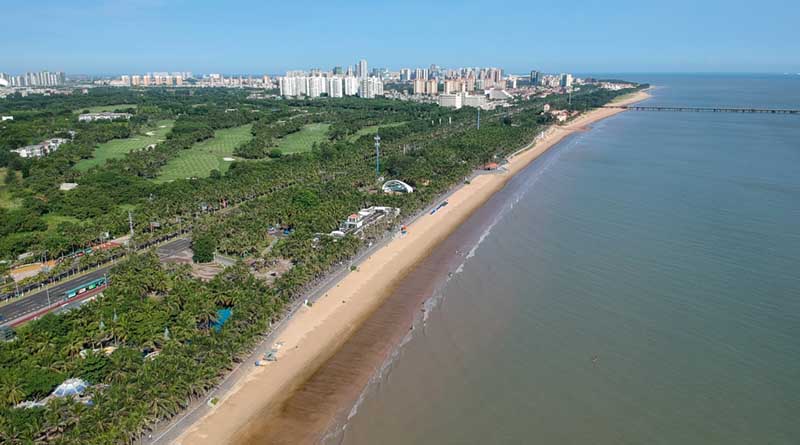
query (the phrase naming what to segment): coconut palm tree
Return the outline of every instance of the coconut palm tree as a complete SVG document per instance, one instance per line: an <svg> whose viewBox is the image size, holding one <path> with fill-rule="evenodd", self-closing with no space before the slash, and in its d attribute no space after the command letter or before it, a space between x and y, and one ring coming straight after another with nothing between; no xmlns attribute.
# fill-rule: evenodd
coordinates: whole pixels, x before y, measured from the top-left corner
<svg viewBox="0 0 800 445"><path fill-rule="evenodd" d="M25 394L22 386L22 382L15 375L9 374L0 374L0 394L4 403L11 405L15 405L23 401Z"/></svg>

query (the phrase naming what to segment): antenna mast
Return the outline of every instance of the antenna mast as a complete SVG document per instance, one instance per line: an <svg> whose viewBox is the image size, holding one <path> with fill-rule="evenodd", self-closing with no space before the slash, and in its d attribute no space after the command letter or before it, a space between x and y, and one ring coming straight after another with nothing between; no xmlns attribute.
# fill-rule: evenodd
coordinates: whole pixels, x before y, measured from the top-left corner
<svg viewBox="0 0 800 445"><path fill-rule="evenodd" d="M380 142L381 138L377 133L375 137L374 136L376 155L376 177L380 177L379 169L380 171Z"/></svg>

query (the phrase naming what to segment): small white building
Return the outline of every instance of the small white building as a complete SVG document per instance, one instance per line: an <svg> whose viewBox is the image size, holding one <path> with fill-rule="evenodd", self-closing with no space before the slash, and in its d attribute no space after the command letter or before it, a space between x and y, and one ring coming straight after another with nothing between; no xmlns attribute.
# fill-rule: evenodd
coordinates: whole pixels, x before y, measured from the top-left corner
<svg viewBox="0 0 800 445"><path fill-rule="evenodd" d="M393 179L384 183L381 190L385 193L413 193L413 188L405 182L399 180Z"/></svg>
<svg viewBox="0 0 800 445"><path fill-rule="evenodd" d="M58 150L58 149L63 143L67 142L67 139L59 138L54 138L43 141L42 143L23 147L11 151L16 153L23 158L27 158L42 157Z"/></svg>
<svg viewBox="0 0 800 445"><path fill-rule="evenodd" d="M440 94L438 100L439 106L452 108L459 109L462 107L462 94Z"/></svg>
<svg viewBox="0 0 800 445"><path fill-rule="evenodd" d="M478 108L482 107L486 102L486 96L482 95L474 95L464 94L462 101L463 106L467 106L471 107Z"/></svg>
<svg viewBox="0 0 800 445"><path fill-rule="evenodd" d="M14 119L14 117L9 115L5 115L0 117L0 121L13 121Z"/></svg>
<svg viewBox="0 0 800 445"><path fill-rule="evenodd" d="M104 120L108 121L119 120L129 120L132 115L128 113L102 112L98 113L88 113L79 115L78 122L90 122Z"/></svg>
<svg viewBox="0 0 800 445"><path fill-rule="evenodd" d="M362 209L357 213L351 214L342 225L339 230L344 233L358 233L361 229L374 223L380 220L386 216L395 217L399 214L400 209L391 207L373 206L368 208Z"/></svg>
<svg viewBox="0 0 800 445"><path fill-rule="evenodd" d="M487 91L490 100L506 100L511 99L514 97L504 89L492 88Z"/></svg>

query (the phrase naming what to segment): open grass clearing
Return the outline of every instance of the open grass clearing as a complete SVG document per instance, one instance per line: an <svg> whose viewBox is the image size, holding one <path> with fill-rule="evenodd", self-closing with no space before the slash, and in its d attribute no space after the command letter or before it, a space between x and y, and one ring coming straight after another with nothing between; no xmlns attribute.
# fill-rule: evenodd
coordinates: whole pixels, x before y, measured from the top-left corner
<svg viewBox="0 0 800 445"><path fill-rule="evenodd" d="M82 160L73 167L80 171L86 171L97 165L101 165L110 159L121 158L131 151L143 149L152 144L156 144L161 141L165 140L167 134L172 128L174 124L174 120L163 120L158 122L154 125L143 128L141 132L129 138L121 139L115 139L99 145L96 147L93 158Z"/></svg>
<svg viewBox="0 0 800 445"><path fill-rule="evenodd" d="M225 160L225 158L233 159L233 153L236 147L248 141L252 138L251 130L252 124L227 129L217 130L213 138L197 143L189 149L181 151L178 156L169 161L161 170L160 174L154 181L159 182L165 182L179 179L208 177L211 171L216 169L224 173L230 167L231 161Z"/></svg>
<svg viewBox="0 0 800 445"><path fill-rule="evenodd" d="M137 108L137 104L119 104L115 105L107 105L97 106L82 108L75 110L75 113L83 113L86 109L90 113L108 112L112 112L116 110L123 110L131 108Z"/></svg>
<svg viewBox="0 0 800 445"><path fill-rule="evenodd" d="M12 197L5 182L6 177L9 173L9 170L6 168L0 168L0 208L11 209L18 208L21 204L20 200ZM19 172L11 171L11 174L15 174L18 179L20 175Z"/></svg>
<svg viewBox="0 0 800 445"><path fill-rule="evenodd" d="M58 229L58 225L63 222L77 223L80 221L75 217L53 214L48 213L42 216L42 219L47 223L49 231L55 231Z"/></svg>
<svg viewBox="0 0 800 445"><path fill-rule="evenodd" d="M376 134L379 128L387 128L400 126L405 124L407 122L396 122L394 123L390 123L365 127L360 129L355 133L349 136L347 141L352 142L357 140L361 137L365 135L372 135Z"/></svg>
<svg viewBox="0 0 800 445"><path fill-rule="evenodd" d="M327 131L331 124L319 123L307 124L299 131L288 135L278 140L278 144L276 148L280 150L284 154L298 153L310 151L314 143L320 143L327 140Z"/></svg>

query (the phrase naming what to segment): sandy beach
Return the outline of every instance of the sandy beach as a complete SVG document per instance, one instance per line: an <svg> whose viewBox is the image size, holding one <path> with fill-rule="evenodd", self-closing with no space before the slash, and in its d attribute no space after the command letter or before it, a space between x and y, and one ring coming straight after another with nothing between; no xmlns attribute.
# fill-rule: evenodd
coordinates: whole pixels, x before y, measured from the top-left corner
<svg viewBox="0 0 800 445"><path fill-rule="evenodd" d="M586 130L590 124L625 110L604 108L591 111L562 126L553 127L529 146L510 157L504 173L478 175L447 198L448 205L433 214L425 214L411 224L406 235L397 234L392 240L361 263L357 270L349 273L329 290L310 307L302 307L282 327L276 337L281 346L277 353L278 361L259 367L246 362L252 369L221 397L219 403L203 417L187 428L173 443L190 445L232 443L239 432L257 415L261 415L269 408L279 406L291 393L317 370L381 304L400 280L477 209L506 184L509 179L547 150L574 132ZM619 105L634 103L650 97L646 92L638 92L613 103Z"/></svg>

